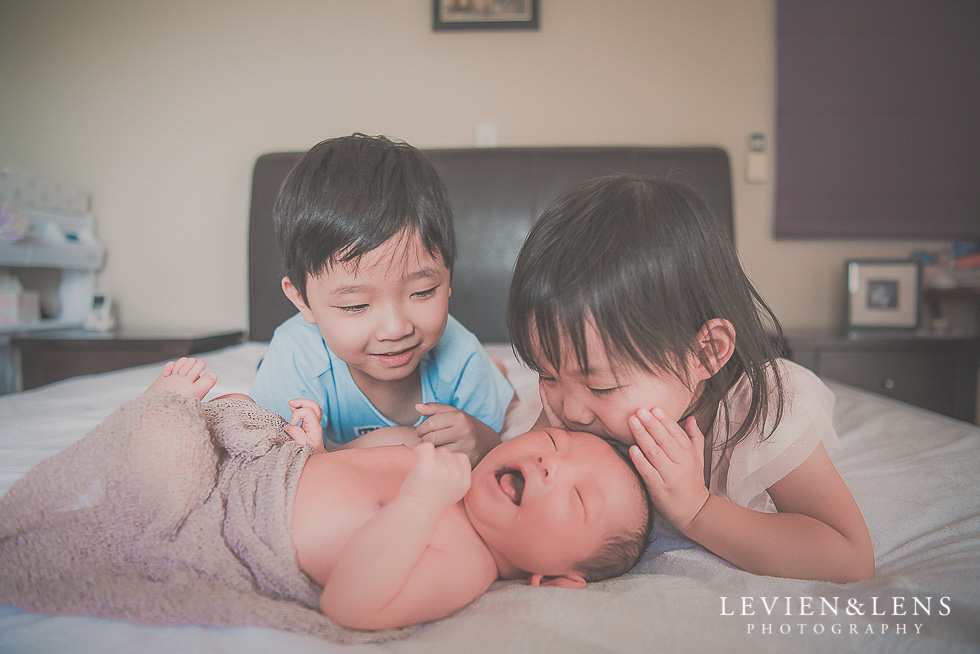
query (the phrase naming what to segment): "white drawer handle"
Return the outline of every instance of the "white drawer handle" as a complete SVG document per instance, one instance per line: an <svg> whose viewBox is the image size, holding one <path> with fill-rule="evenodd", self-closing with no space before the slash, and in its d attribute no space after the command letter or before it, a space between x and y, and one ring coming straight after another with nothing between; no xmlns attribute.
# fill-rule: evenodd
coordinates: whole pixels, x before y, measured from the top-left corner
<svg viewBox="0 0 980 654"><path fill-rule="evenodd" d="M884 380L883 385L886 389L890 389L894 388L895 384L893 380L889 378Z"/></svg>

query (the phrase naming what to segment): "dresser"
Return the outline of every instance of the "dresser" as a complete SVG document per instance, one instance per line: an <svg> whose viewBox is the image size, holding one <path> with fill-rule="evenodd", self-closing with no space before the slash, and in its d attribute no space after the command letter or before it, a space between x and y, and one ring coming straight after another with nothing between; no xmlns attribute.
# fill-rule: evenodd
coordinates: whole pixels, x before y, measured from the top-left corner
<svg viewBox="0 0 980 654"><path fill-rule="evenodd" d="M20 362L22 391L78 375L100 373L138 365L160 362L201 353L243 342L245 335L242 331L189 332L135 331L94 332L81 329L70 329L38 332L12 336L10 343L17 352Z"/></svg>
<svg viewBox="0 0 980 654"><path fill-rule="evenodd" d="M789 331L786 335L786 351L790 359L812 370L822 377L838 381L965 421L977 423L978 367L980 363L980 338L925 338L879 334L851 337L841 334Z"/></svg>

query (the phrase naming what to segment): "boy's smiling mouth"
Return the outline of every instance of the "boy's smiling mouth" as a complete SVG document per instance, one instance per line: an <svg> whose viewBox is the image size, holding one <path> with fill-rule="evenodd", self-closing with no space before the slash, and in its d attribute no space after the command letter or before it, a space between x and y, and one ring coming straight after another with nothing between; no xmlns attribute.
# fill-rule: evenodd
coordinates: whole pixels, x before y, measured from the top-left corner
<svg viewBox="0 0 980 654"><path fill-rule="evenodd" d="M388 367L399 367L408 363L411 359L415 351L417 346L411 346L411 347L391 353L381 353L373 355L383 364Z"/></svg>
<svg viewBox="0 0 980 654"><path fill-rule="evenodd" d="M523 473L520 469L514 468L503 468L497 472L495 476L499 486L504 493L515 505L520 506L522 500L525 484L525 478Z"/></svg>

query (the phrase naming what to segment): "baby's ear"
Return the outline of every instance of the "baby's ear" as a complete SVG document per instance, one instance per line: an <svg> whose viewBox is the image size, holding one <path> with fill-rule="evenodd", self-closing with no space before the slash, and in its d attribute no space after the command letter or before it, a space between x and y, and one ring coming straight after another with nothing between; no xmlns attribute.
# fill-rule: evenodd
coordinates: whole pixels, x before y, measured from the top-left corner
<svg viewBox="0 0 980 654"><path fill-rule="evenodd" d="M584 589L587 584L586 579L575 573L568 573L570 574L559 576L547 576L539 574L532 574L528 579L527 584L534 586L544 586L575 589Z"/></svg>
<svg viewBox="0 0 980 654"><path fill-rule="evenodd" d="M289 277L283 277L281 283L283 291L286 296L302 315L305 321L311 324L316 324L316 319L298 289L294 286Z"/></svg>
<svg viewBox="0 0 980 654"><path fill-rule="evenodd" d="M735 352L735 341L736 337L734 327L728 320L715 318L706 322L699 331L695 339L692 366L698 381L702 381L711 377L715 374L728 362Z"/></svg>

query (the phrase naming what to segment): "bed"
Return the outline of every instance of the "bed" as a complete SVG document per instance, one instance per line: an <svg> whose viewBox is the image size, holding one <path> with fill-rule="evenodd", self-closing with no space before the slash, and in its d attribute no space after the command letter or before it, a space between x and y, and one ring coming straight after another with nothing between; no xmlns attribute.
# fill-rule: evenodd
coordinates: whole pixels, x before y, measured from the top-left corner
<svg viewBox="0 0 980 654"><path fill-rule="evenodd" d="M842 446L831 455L866 516L878 557L876 579L844 585L754 576L736 569L701 548L660 529L638 567L625 576L576 591L497 582L486 595L448 619L423 626L404 639L344 647L308 636L260 628L153 627L103 619L34 615L9 606L0 606L0 652L29 652L309 652L645 652L661 651L814 652L980 652L980 428L839 384L828 382L837 397L835 420ZM454 277L451 311L504 361L521 400L504 426L508 434L520 433L539 413L535 376L516 362L508 346L503 314L511 267L529 225L553 196L573 182L607 172L631 169L687 182L699 189L730 232L732 225L731 177L726 153L716 148L517 148L485 150L439 150L427 152L446 180L457 215L461 255ZM119 405L141 392L158 374L157 364L68 380L0 399L0 493L37 463L74 443ZM254 169L249 252L250 342L200 356L220 375L214 394L247 391L274 327L292 312L279 290L279 261L271 230L271 206L275 191L299 153L275 153L259 157Z"/></svg>

